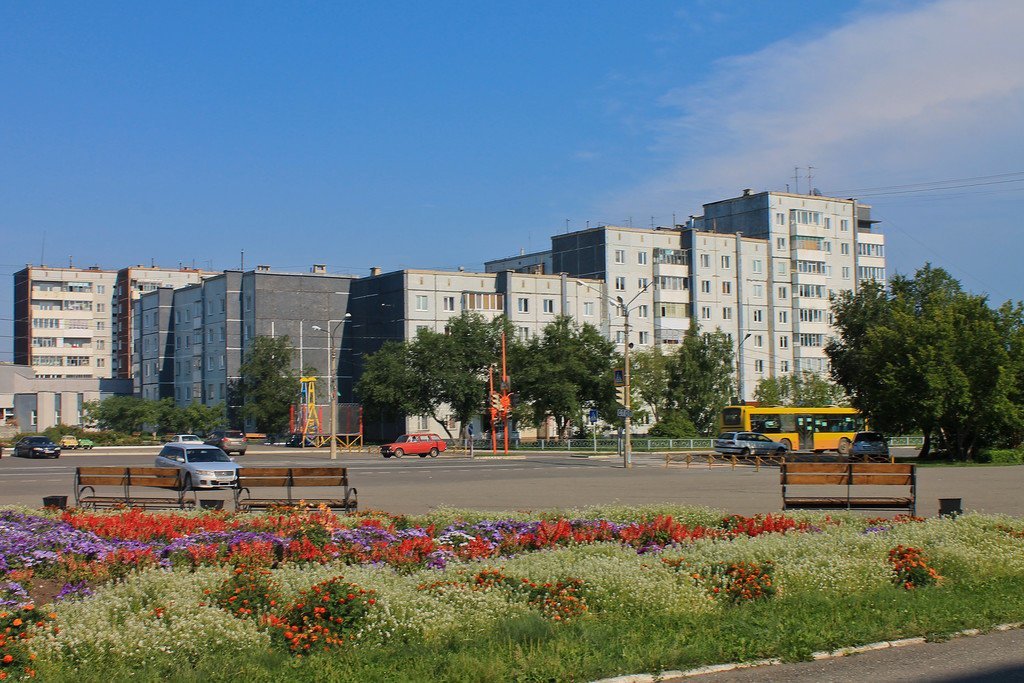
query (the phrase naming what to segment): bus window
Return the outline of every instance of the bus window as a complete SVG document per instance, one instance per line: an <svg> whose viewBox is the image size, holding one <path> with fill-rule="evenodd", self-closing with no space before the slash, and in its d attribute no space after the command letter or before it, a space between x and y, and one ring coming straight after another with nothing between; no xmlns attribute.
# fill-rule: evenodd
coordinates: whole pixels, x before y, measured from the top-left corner
<svg viewBox="0 0 1024 683"><path fill-rule="evenodd" d="M776 414L762 414L751 418L751 431L766 434L776 434L782 432L780 416Z"/></svg>
<svg viewBox="0 0 1024 683"><path fill-rule="evenodd" d="M742 427L741 419L742 417L742 412L740 408L725 408L722 412L722 422L725 427Z"/></svg>

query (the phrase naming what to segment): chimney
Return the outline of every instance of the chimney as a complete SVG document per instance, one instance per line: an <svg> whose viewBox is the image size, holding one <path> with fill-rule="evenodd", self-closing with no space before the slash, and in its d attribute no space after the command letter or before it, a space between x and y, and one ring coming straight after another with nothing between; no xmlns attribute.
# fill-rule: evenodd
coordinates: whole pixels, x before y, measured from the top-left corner
<svg viewBox="0 0 1024 683"><path fill-rule="evenodd" d="M379 276L381 273L381 268L375 266L370 268L370 275L373 276Z"/></svg>
<svg viewBox="0 0 1024 683"><path fill-rule="evenodd" d="M314 274L326 274L326 264L314 264L312 267L310 272Z"/></svg>
<svg viewBox="0 0 1024 683"><path fill-rule="evenodd" d="M257 265L256 268L256 272L269 272L270 270L270 266L268 265L263 264L261 265Z"/></svg>
<svg viewBox="0 0 1024 683"><path fill-rule="evenodd" d="M748 188L743 190L743 196L746 197L751 195L752 189Z"/></svg>

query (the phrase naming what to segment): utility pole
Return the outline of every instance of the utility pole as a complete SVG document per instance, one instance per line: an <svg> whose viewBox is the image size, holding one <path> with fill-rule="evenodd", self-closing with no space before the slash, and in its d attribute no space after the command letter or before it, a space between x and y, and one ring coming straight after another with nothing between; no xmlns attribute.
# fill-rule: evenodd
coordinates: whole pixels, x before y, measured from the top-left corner
<svg viewBox="0 0 1024 683"><path fill-rule="evenodd" d="M623 461L624 467L629 470L632 466L631 447L631 407L630 384L630 332L629 309L620 296L619 300L624 317L625 344L624 349L624 379L625 393L624 400L626 412L624 419L624 444Z"/></svg>

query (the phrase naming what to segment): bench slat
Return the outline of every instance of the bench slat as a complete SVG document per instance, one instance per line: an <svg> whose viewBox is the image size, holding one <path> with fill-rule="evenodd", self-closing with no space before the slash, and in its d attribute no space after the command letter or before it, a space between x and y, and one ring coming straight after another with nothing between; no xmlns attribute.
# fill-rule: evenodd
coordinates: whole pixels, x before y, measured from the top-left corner
<svg viewBox="0 0 1024 683"><path fill-rule="evenodd" d="M240 488L275 487L287 487L289 483L288 476L263 477L239 476L238 480Z"/></svg>
<svg viewBox="0 0 1024 683"><path fill-rule="evenodd" d="M904 474L908 475L913 473L914 465L910 464L880 463L851 463L852 470L854 474L865 474L869 473L882 474Z"/></svg>
<svg viewBox="0 0 1024 683"><path fill-rule="evenodd" d="M846 463L829 463L807 462L809 463L784 462L786 472L799 473L844 474L848 472L849 465Z"/></svg>
<svg viewBox="0 0 1024 683"><path fill-rule="evenodd" d="M126 478L122 475L106 476L93 475L89 476L80 476L77 483L82 486L92 485L93 486L123 486L126 482Z"/></svg>
<svg viewBox="0 0 1024 683"><path fill-rule="evenodd" d="M293 468L283 467L240 467L238 471L239 476L262 477L288 477Z"/></svg>
<svg viewBox="0 0 1024 683"><path fill-rule="evenodd" d="M869 475L855 474L852 477L852 484L857 485L903 485L908 486L913 483L913 477L908 474L873 474Z"/></svg>
<svg viewBox="0 0 1024 683"><path fill-rule="evenodd" d="M81 475L121 475L123 476L128 468L113 466L88 466L84 467L76 467L76 472Z"/></svg>
<svg viewBox="0 0 1024 683"><path fill-rule="evenodd" d="M307 487L328 486L343 486L347 485L347 478L331 477L303 477L293 476L293 487L303 486Z"/></svg>
<svg viewBox="0 0 1024 683"><path fill-rule="evenodd" d="M845 474L792 474L785 472L782 476L782 483L786 485L847 485L849 477Z"/></svg>
<svg viewBox="0 0 1024 683"><path fill-rule="evenodd" d="M347 468L338 466L331 466L327 467L300 467L292 468L292 475L296 477L301 475L316 476L339 476L343 477L347 475Z"/></svg>

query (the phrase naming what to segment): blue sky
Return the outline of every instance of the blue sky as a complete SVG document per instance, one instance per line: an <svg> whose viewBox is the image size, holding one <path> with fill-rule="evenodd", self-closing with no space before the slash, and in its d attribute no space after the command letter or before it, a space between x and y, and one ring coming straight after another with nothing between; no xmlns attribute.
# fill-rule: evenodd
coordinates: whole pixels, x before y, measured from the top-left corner
<svg viewBox="0 0 1024 683"><path fill-rule="evenodd" d="M662 226L700 212L701 203L736 195L744 188L784 190L796 167L814 166L814 186L871 203L887 234L890 272L910 273L926 261L945 267L971 291L988 293L994 301L1023 299L1020 203L1024 192L1024 3L1014 0L911 2L613 2L438 2L427 3L0 3L0 360L10 359L11 273L29 263L122 266L137 263L221 268L260 264L301 272L317 261L335 272L366 274L371 266L478 269L486 259L545 248L550 234L600 223Z"/></svg>

